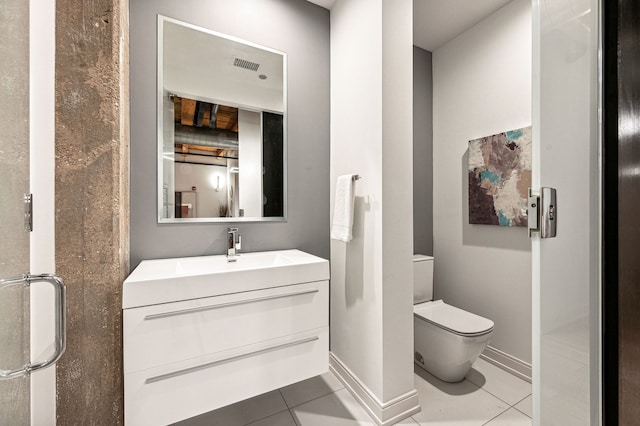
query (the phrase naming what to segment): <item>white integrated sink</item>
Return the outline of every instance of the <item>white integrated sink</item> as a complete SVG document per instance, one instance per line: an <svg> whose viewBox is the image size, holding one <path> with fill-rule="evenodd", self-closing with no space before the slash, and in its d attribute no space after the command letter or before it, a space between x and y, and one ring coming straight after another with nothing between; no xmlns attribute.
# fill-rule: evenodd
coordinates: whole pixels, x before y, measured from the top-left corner
<svg viewBox="0 0 640 426"><path fill-rule="evenodd" d="M279 266L292 265L299 261L293 256L287 256L281 251L274 251L270 252L264 252L248 253L245 255L236 255L235 260L230 263L226 256L210 256L178 260L176 267L176 273L181 275L196 274L206 274L214 272L236 272L242 270Z"/></svg>
<svg viewBox="0 0 640 426"><path fill-rule="evenodd" d="M329 279L329 264L326 260L295 249L275 251L247 253L239 254L234 262L228 262L226 255L148 260L142 261L125 281L123 287L123 309L241 292Z"/></svg>

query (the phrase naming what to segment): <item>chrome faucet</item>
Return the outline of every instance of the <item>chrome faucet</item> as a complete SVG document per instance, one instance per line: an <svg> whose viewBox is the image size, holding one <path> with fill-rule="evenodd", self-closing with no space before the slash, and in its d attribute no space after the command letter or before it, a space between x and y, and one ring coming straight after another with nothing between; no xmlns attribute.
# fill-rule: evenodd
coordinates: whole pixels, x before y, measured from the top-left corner
<svg viewBox="0 0 640 426"><path fill-rule="evenodd" d="M241 236L238 235L238 228L234 228L230 227L227 231L227 262L235 262L237 255L237 251L241 250Z"/></svg>

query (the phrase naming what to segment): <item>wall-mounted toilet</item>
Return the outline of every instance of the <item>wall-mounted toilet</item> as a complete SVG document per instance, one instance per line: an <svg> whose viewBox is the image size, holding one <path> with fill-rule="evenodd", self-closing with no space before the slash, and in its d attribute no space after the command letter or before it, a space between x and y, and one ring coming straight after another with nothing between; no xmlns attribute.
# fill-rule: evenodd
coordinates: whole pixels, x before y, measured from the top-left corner
<svg viewBox="0 0 640 426"><path fill-rule="evenodd" d="M493 321L447 304L441 300L433 301L433 257L422 255L414 255L414 341L415 363L443 381L450 382L457 382L463 380L471 366L490 341L494 326Z"/></svg>

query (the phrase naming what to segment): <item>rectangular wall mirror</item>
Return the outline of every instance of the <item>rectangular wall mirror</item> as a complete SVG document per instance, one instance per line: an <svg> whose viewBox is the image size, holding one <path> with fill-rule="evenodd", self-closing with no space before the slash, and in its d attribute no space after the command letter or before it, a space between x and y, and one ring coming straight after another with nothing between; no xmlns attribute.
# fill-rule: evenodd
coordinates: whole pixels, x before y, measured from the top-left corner
<svg viewBox="0 0 640 426"><path fill-rule="evenodd" d="M157 97L158 149L158 222L207 222L286 221L286 151L286 55L287 54L160 15L158 19L158 92Z"/></svg>

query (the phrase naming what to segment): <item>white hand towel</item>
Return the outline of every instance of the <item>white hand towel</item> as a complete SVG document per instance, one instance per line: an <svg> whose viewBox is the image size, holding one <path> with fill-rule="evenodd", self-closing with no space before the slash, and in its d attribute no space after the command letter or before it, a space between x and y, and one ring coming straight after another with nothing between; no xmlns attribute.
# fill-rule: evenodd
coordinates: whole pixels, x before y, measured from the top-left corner
<svg viewBox="0 0 640 426"><path fill-rule="evenodd" d="M354 176L353 174L339 176L337 179L335 197L334 212L330 238L338 240L348 242L352 240L352 234L354 207L355 185Z"/></svg>

